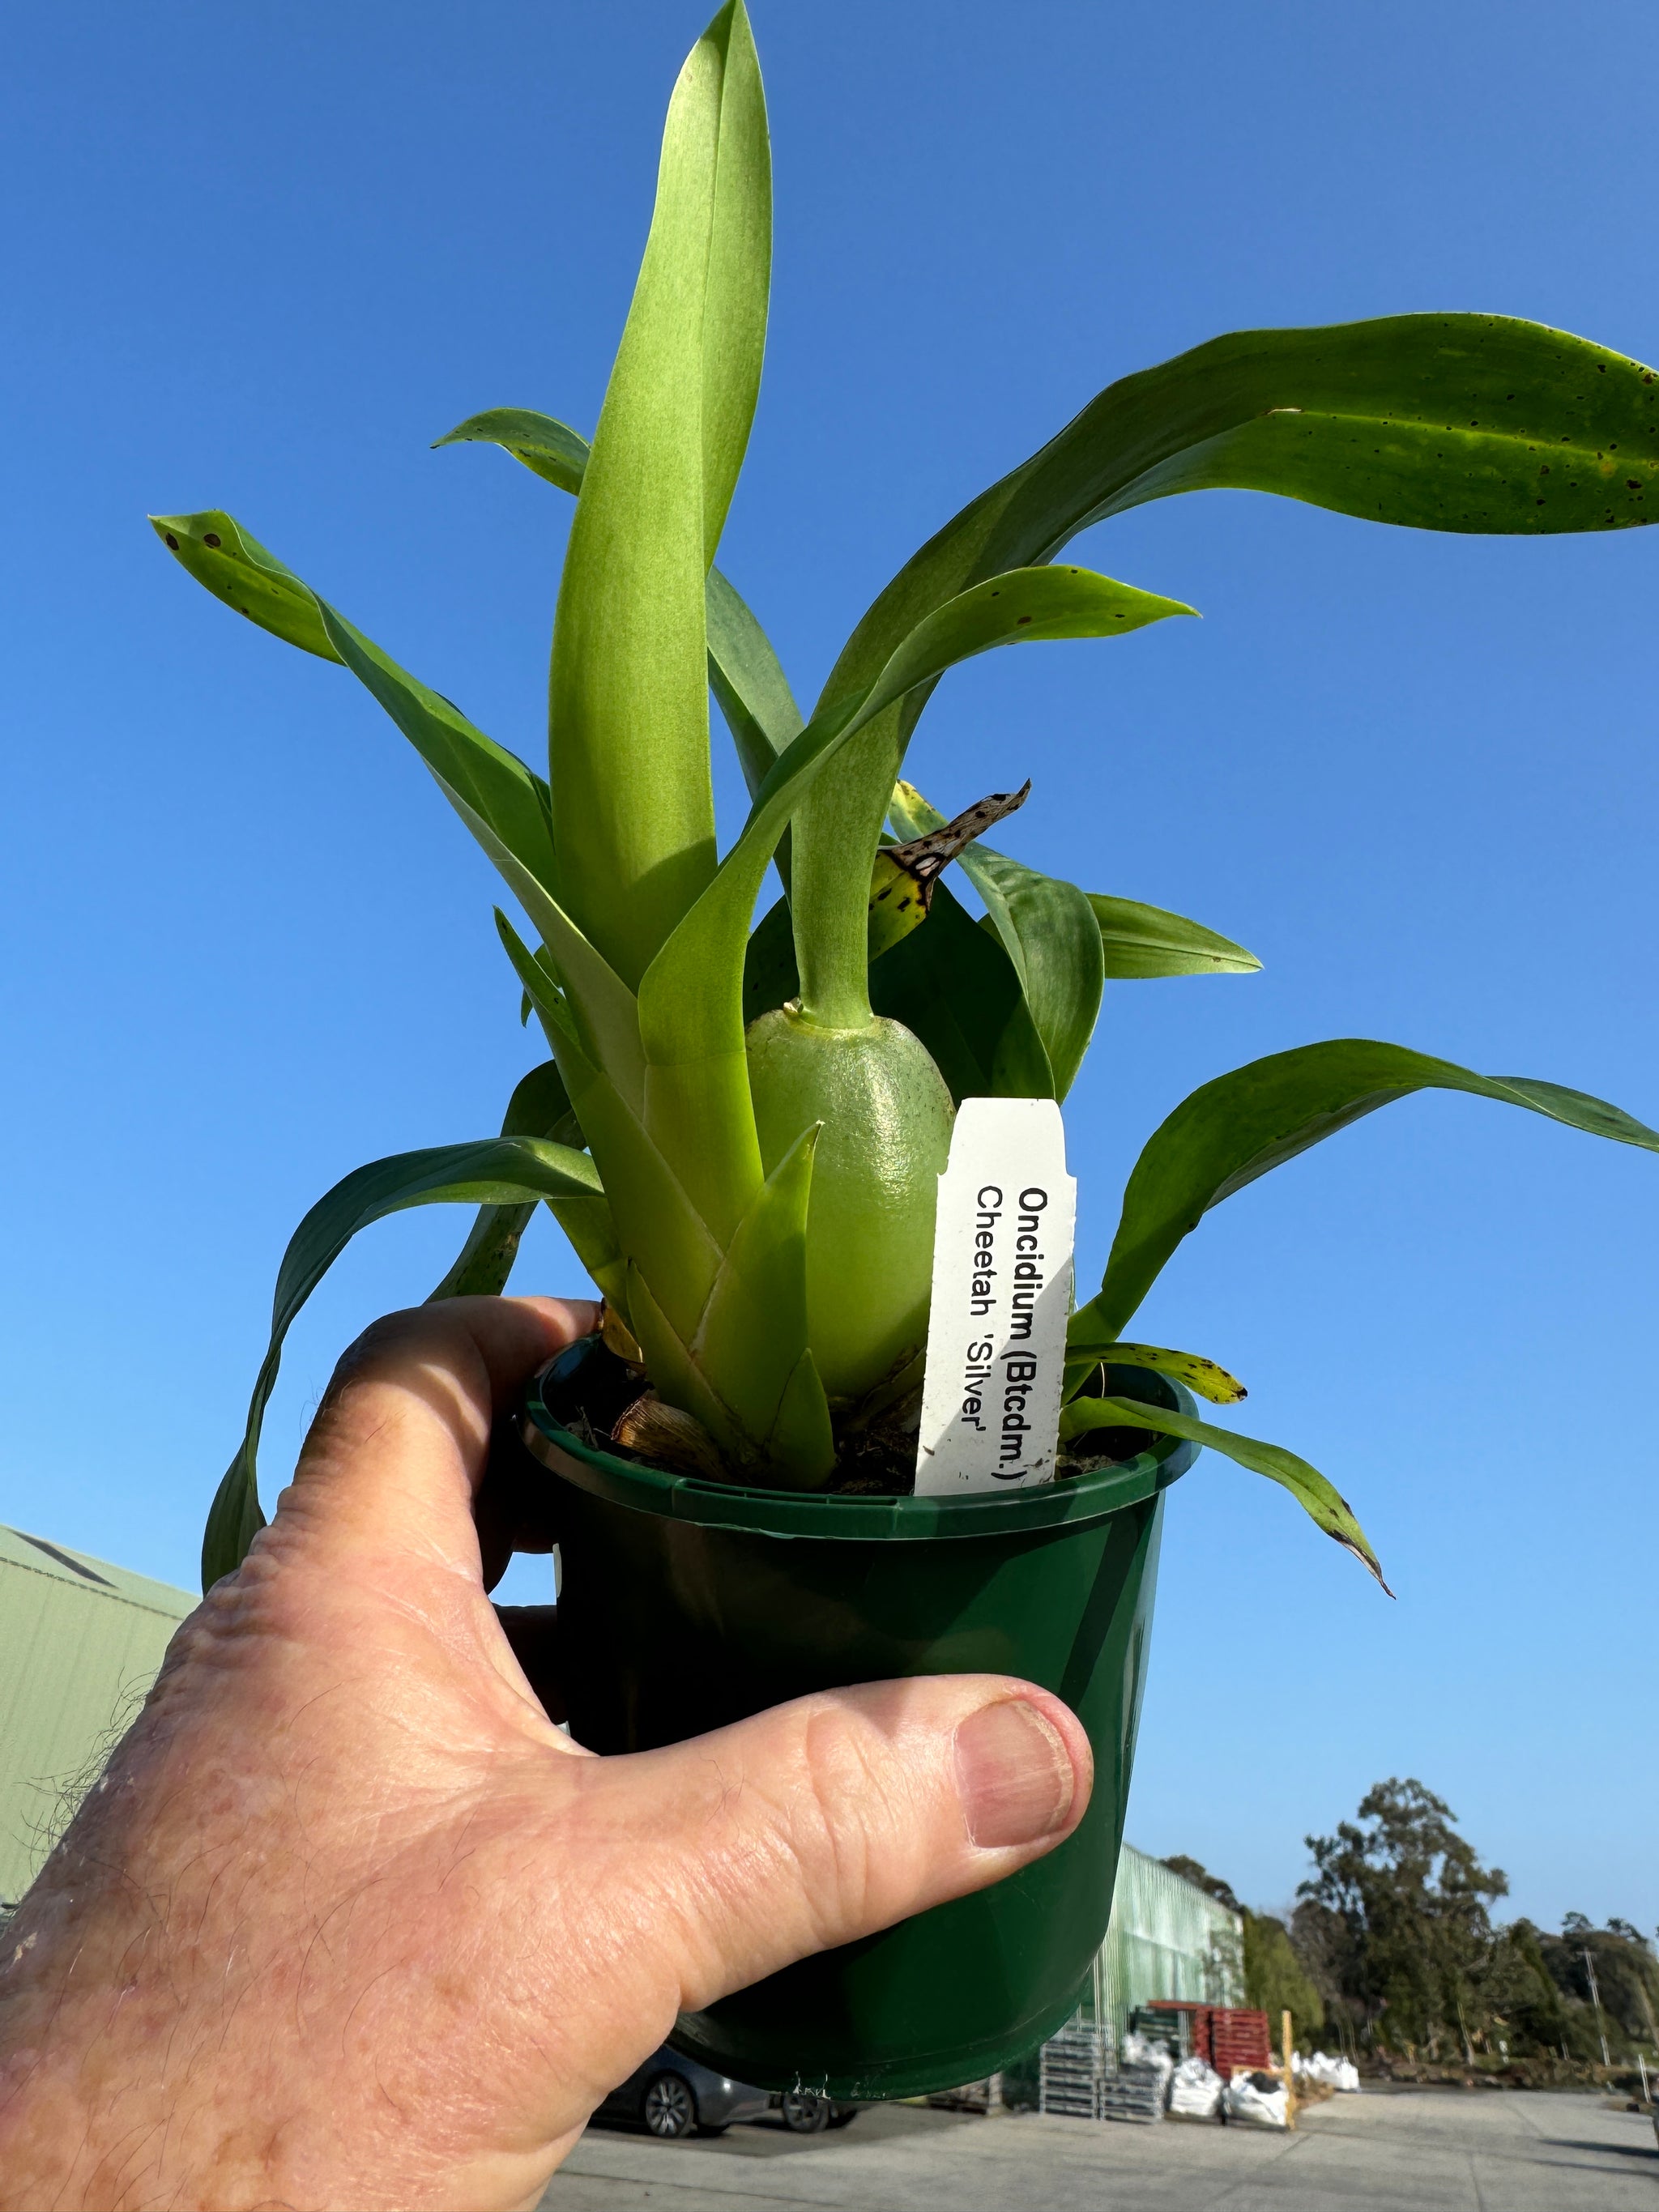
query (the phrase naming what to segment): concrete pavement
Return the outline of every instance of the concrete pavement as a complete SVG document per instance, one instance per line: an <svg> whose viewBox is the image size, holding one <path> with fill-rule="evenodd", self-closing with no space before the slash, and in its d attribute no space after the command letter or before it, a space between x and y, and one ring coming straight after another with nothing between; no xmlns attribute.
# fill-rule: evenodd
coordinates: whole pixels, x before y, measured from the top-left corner
<svg viewBox="0 0 1659 2212"><path fill-rule="evenodd" d="M1341 2097L1309 2110L1294 2136L1173 2122L1144 2127L1018 2115L984 2119L902 2106L869 2107L842 2133L793 2138L774 2123L733 2128L725 2137L663 2144L644 2136L590 2128L543 2197L544 2212L804 2212L804 2208L855 2208L855 2212L1656 2212L1659 2154L1648 2118L1608 2109L1600 2096L1564 2093L1423 2091Z"/></svg>

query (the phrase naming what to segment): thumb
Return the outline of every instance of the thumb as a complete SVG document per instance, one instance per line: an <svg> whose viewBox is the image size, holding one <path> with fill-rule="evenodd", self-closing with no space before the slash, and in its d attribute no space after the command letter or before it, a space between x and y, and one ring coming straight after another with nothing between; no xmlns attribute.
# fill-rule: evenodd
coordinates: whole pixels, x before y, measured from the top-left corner
<svg viewBox="0 0 1659 2212"><path fill-rule="evenodd" d="M661 1960L678 1978L672 2008L696 2010L805 1955L878 1931L925 1908L989 1885L1046 1853L1073 1832L1087 1807L1093 1759L1083 1726L1056 1697L1006 1676L916 1678L812 1695L678 1747L586 1765L582 1780L608 1802L603 1824L618 1845L611 1878L635 1893L635 1925L653 1923Z"/></svg>

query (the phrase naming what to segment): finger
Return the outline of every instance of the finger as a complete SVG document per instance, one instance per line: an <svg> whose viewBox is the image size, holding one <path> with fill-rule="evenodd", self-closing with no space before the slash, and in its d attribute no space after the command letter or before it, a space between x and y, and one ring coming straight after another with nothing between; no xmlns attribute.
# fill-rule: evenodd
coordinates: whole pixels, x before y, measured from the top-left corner
<svg viewBox="0 0 1659 2212"><path fill-rule="evenodd" d="M497 1606L493 1608L499 1626L526 1681L550 1720L557 1723L566 1718L562 1662L556 1605L520 1606Z"/></svg>
<svg viewBox="0 0 1659 2212"><path fill-rule="evenodd" d="M550 1481L547 1469L528 1452L518 1433L514 1413L497 1418L492 1434L486 1468L473 1493L472 1509L478 1535L485 1589L492 1591L504 1575L514 1553L550 1553L557 1540L556 1485Z"/></svg>
<svg viewBox="0 0 1659 2212"><path fill-rule="evenodd" d="M306 1443L289 1497L345 1534L370 1528L384 1536L400 1529L411 1533L465 1516L471 1541L470 1500L485 1469L491 1425L542 1364L597 1324L597 1307L588 1301L471 1297L447 1300L392 1315L374 1324L342 1358Z"/></svg>
<svg viewBox="0 0 1659 2212"><path fill-rule="evenodd" d="M674 2009L695 2009L813 1952L856 1940L927 1907L990 1884L1054 1848L1081 1820L1092 1785L1092 1753L1080 1722L1052 1694L1010 1677L929 1677L817 1694L667 1750L593 1763L575 1777L586 1814L603 1822L614 1883L635 1892L638 1923L653 1922Z"/></svg>

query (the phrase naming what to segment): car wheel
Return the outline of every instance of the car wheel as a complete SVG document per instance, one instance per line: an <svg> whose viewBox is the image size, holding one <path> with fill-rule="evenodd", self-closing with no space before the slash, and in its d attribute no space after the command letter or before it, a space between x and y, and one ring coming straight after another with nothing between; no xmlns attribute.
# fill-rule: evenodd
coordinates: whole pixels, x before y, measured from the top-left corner
<svg viewBox="0 0 1659 2212"><path fill-rule="evenodd" d="M858 2117L859 2106L836 2108L832 2111L828 2124L830 2128L839 2130L848 2126Z"/></svg>
<svg viewBox="0 0 1659 2212"><path fill-rule="evenodd" d="M692 2133L697 2125L696 2104L689 2085L679 2074L665 2071L653 2077L643 2094L643 2115L647 2130L660 2139L680 2139Z"/></svg>
<svg viewBox="0 0 1659 2212"><path fill-rule="evenodd" d="M830 2123L831 2108L829 2100L811 2092L795 2090L784 2093L781 2100L781 2110L785 2126L792 2132L805 2135L813 2135L823 2131Z"/></svg>

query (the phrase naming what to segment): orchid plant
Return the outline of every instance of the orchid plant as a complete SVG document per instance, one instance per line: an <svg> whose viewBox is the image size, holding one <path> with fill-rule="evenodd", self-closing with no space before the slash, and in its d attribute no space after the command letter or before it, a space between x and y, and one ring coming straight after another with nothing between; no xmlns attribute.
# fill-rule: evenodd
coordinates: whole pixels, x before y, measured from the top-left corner
<svg viewBox="0 0 1659 2212"><path fill-rule="evenodd" d="M668 109L653 222L594 437L515 408L473 416L438 443L493 442L575 502L553 629L546 777L488 738L222 512L154 519L163 544L202 585L267 632L352 672L391 715L505 879L529 933L497 914L502 943L552 1053L513 1093L499 1136L381 1159L348 1176L306 1216L286 1253L246 1435L214 1500L203 1553L206 1583L236 1567L260 1524L255 1452L286 1329L353 1234L400 1207L467 1200L481 1210L438 1295L501 1290L535 1205L547 1203L605 1297L611 1338L648 1380L664 1449L740 1482L811 1487L832 1482L851 1441L915 1399L925 1350L935 1198L957 1103L973 1094L1064 1098L1085 1053L1108 981L1253 970L1252 955L1197 922L1046 875L981 841L1024 793L983 801L950 823L902 776L912 734L940 677L978 653L1050 639L1116 638L1193 610L1062 558L1078 533L1147 501L1218 486L1269 491L1378 522L1462 532L1554 533L1643 525L1659 462L1655 373L1577 337L1510 318L1440 313L1227 336L1106 387L1073 422L949 520L873 599L805 717L756 617L714 562L756 408L767 320L771 240L769 144L761 76L743 0L728 0L684 62ZM1217 1403L1244 1392L1210 1361L1124 1338L1159 1269L1211 1206L1364 1114L1427 1085L1474 1092L1652 1151L1659 1135L1607 1103L1547 1082L1485 1076L1394 1044L1342 1038L1271 1055L1203 1085L1152 1134L1129 1179L1101 1290L1072 1317L1064 1439L1125 1425L1195 1439L1285 1485L1325 1530L1377 1569L1364 1534L1331 1484L1293 1454L1177 1412L1108 1394L1102 1364L1164 1370ZM752 804L731 849L717 851L710 761L710 691L733 738ZM954 862L985 908L976 922L940 876ZM768 869L776 867L783 896L753 922Z"/></svg>

